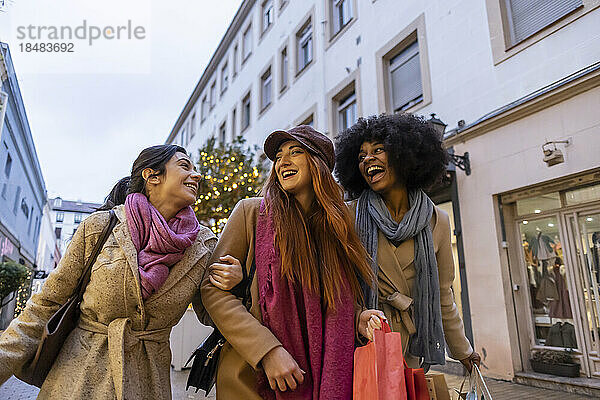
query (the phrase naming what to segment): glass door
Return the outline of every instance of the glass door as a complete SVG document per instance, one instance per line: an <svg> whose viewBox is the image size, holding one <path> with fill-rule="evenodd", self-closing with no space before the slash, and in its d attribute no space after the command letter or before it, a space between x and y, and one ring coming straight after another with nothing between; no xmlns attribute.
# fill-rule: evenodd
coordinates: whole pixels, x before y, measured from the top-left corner
<svg viewBox="0 0 600 400"><path fill-rule="evenodd" d="M576 266L576 279L581 292L578 297L579 307L581 311L581 319L584 326L584 339L586 343L584 354L585 362L588 368L581 368L588 371L588 376L600 377L600 257L600 210L585 212L577 212L565 215L568 222L568 231L572 244L570 258Z"/></svg>

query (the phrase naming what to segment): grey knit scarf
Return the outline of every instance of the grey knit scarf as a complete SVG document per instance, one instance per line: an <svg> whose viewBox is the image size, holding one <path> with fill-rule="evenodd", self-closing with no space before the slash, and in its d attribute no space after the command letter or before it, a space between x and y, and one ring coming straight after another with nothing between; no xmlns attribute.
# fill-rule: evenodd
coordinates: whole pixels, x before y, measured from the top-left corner
<svg viewBox="0 0 600 400"><path fill-rule="evenodd" d="M396 247L406 239L414 238L414 262L416 273L415 284L412 293L414 297L413 315L416 328L416 332L410 339L409 351L413 356L423 357L423 364L445 364L445 340L442 325L438 269L430 223L434 208L433 203L422 190L409 191L409 209L400 223L394 221L381 196L367 188L358 199L356 218L356 227L361 240L371 258L371 265L376 277L378 272L377 255L379 229ZM378 305L378 289L363 285L367 307L375 309Z"/></svg>

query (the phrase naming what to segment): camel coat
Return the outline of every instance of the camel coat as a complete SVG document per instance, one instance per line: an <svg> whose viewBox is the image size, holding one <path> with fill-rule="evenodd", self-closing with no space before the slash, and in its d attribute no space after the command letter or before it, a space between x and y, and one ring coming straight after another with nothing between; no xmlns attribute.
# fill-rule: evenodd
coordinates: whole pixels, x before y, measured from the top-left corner
<svg viewBox="0 0 600 400"><path fill-rule="evenodd" d="M222 291L211 284L207 274L201 285L201 293L196 296L193 302L195 308L203 303L215 324L227 340L220 353L216 384L217 392L217 400L261 400L256 388L256 376L260 361L271 350L281 344L271 331L261 323L262 319L258 297L258 289L256 273L252 282L250 291L252 300L249 314L239 297L231 292ZM242 199L235 207L224 229L211 259L211 263L218 262L220 256L230 255L238 259L244 268L249 272L254 259L255 232L257 219L260 211L261 198Z"/></svg>
<svg viewBox="0 0 600 400"><path fill-rule="evenodd" d="M412 315L413 289L416 273L414 263L414 239L407 240L396 247L379 230L377 260L379 267L378 280L380 308L388 318L393 331L402 333L403 352L410 367L418 367L419 359L407 353L410 335L416 332ZM454 280L454 264L451 246L450 227L449 215L436 206L431 222L435 252L437 261L440 286L440 300L443 328L450 355L455 359L460 360L467 358L472 354L473 350L465 335L463 323L454 300L454 294L451 286ZM350 203L351 214L356 215L357 200Z"/></svg>
<svg viewBox="0 0 600 400"><path fill-rule="evenodd" d="M172 267L166 282L158 291L144 302L141 293L136 250L131 239L123 205L115 208L118 221L92 268L91 279L86 289L81 306L81 317L78 325L68 337L39 393L39 399L83 399L88 400L103 399L171 399L170 369L171 355L169 340L171 328L180 320L198 289L208 260L217 240L208 228L202 227L194 244L187 249L182 260ZM18 374L22 366L33 357L46 322L73 292L82 273L84 265L104 227L109 223L109 212L104 211L93 214L80 224L58 266L49 276L41 291L29 300L25 309L10 325L0 338L0 384L5 382L12 374Z"/></svg>
<svg viewBox="0 0 600 400"><path fill-rule="evenodd" d="M262 325L262 317L259 303L258 286L255 273L250 289L251 305L249 312L236 295L228 291L222 291L211 284L207 273L201 285L201 293L196 296L193 302L194 306L198 304L201 311L203 302L214 323L227 340L221 351L218 368L216 387L217 400L262 400L257 391L257 374L262 372L260 362L269 351L282 344L269 329ZM224 229L211 259L211 263L218 262L220 256L230 255L240 260L242 267L249 271L254 260L255 236L256 226L262 198L248 198L240 201L234 209ZM362 308L355 304L356 313L355 318L356 324Z"/></svg>

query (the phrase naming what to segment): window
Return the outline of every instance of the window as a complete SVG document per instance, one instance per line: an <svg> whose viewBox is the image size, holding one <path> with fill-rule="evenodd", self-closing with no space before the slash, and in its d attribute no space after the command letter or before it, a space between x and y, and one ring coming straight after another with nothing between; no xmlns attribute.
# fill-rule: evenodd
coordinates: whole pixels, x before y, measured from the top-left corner
<svg viewBox="0 0 600 400"><path fill-rule="evenodd" d="M54 207L62 207L62 199L60 198L56 198L54 201Z"/></svg>
<svg viewBox="0 0 600 400"><path fill-rule="evenodd" d="M211 110L215 107L217 98L216 91L216 82L213 82L210 88L210 108Z"/></svg>
<svg viewBox="0 0 600 400"><path fill-rule="evenodd" d="M186 129L185 126L182 130L181 134L180 143L182 147L186 145L187 142L185 141L187 140L186 133Z"/></svg>
<svg viewBox="0 0 600 400"><path fill-rule="evenodd" d="M357 110L356 95L354 91L351 94L339 102L338 109L338 128L340 132L345 130L357 122Z"/></svg>
<svg viewBox="0 0 600 400"><path fill-rule="evenodd" d="M312 61L313 57L313 50L312 27L312 23L310 19L307 24L300 30L296 36L297 44L297 74L301 71Z"/></svg>
<svg viewBox="0 0 600 400"><path fill-rule="evenodd" d="M332 23L333 31L334 35L339 32L342 28L348 24L353 17L352 2L354 0L330 0L333 4L333 19Z"/></svg>
<svg viewBox="0 0 600 400"><path fill-rule="evenodd" d="M250 93L248 93L244 98L242 101L242 131L243 131L249 127L251 118L251 104Z"/></svg>
<svg viewBox="0 0 600 400"><path fill-rule="evenodd" d="M233 72L233 76L234 78L237 74L238 70L238 46L237 44L234 46L232 60Z"/></svg>
<svg viewBox="0 0 600 400"><path fill-rule="evenodd" d="M252 50L252 27L253 26L249 25L245 32L244 30L242 41L242 58L244 62L251 54Z"/></svg>
<svg viewBox="0 0 600 400"><path fill-rule="evenodd" d="M190 135L189 140L190 140L195 136L196 132L196 114L194 113L191 118L190 129Z"/></svg>
<svg viewBox="0 0 600 400"><path fill-rule="evenodd" d="M4 183L3 185L2 192L1 194L2 198L6 199L7 191L7 183Z"/></svg>
<svg viewBox="0 0 600 400"><path fill-rule="evenodd" d="M274 11L273 0L268 0L263 3L262 10L262 30L263 34L273 23L274 19Z"/></svg>
<svg viewBox="0 0 600 400"><path fill-rule="evenodd" d="M10 176L11 171L12 167L12 159L9 153L8 152L5 165L5 169L4 170L6 178L9 178Z"/></svg>
<svg viewBox="0 0 600 400"><path fill-rule="evenodd" d="M298 125L307 125L313 127L314 127L314 114L310 114L307 118L300 122Z"/></svg>
<svg viewBox="0 0 600 400"><path fill-rule="evenodd" d="M272 81L271 68L270 66L261 78L261 110L263 110L271 104L272 98Z"/></svg>
<svg viewBox="0 0 600 400"><path fill-rule="evenodd" d="M27 214L31 215L31 218L29 218L29 222L27 231L27 235L30 236L31 232L31 228L33 221L33 207L31 207L31 211Z"/></svg>
<svg viewBox="0 0 600 400"><path fill-rule="evenodd" d="M280 77L280 91L282 91L286 89L288 85L288 77L289 63L288 58L287 47L286 47L281 51L280 58L280 66L281 70Z"/></svg>
<svg viewBox="0 0 600 400"><path fill-rule="evenodd" d="M222 68L221 71L221 93L223 93L227 90L228 86L228 82L229 78L228 73L228 65L229 64L225 63Z"/></svg>
<svg viewBox="0 0 600 400"><path fill-rule="evenodd" d="M17 212L18 207L21 193L21 188L22 187L18 186L16 191L15 198L13 206L13 213L16 214Z"/></svg>
<svg viewBox="0 0 600 400"><path fill-rule="evenodd" d="M416 40L389 61L389 71L390 75L389 79L391 87L390 93L391 93L392 106L394 112L400 112L409 108L423 100L423 93L421 75L421 68L419 56L419 48L418 43Z"/></svg>
<svg viewBox="0 0 600 400"><path fill-rule="evenodd" d="M205 95L202 100L201 103L201 122L204 122L207 117L209 111L208 107L208 103L207 96Z"/></svg>
<svg viewBox="0 0 600 400"><path fill-rule="evenodd" d="M29 219L30 211L29 212L29 207L27 203L25 198L22 198L21 201L21 208L26 217L26 219Z"/></svg>
<svg viewBox="0 0 600 400"><path fill-rule="evenodd" d="M237 134L236 130L237 120L237 113L235 107L232 112L231 131L231 135L232 141L235 140Z"/></svg>
<svg viewBox="0 0 600 400"><path fill-rule="evenodd" d="M56 239L59 239L60 241L62 230L62 228L61 227L57 227L56 229L55 227L55 235Z"/></svg>
<svg viewBox="0 0 600 400"><path fill-rule="evenodd" d="M543 1L519 0L503 0L506 13L506 23L508 44L514 46L551 24L557 21L583 5L583 0L547 0Z"/></svg>
<svg viewBox="0 0 600 400"><path fill-rule="evenodd" d="M56 214L56 222L63 222L64 220L64 212L62 211L58 211Z"/></svg>
<svg viewBox="0 0 600 400"><path fill-rule="evenodd" d="M80 213L76 213L74 216L74 221L76 224L81 223L82 219L82 214Z"/></svg>
<svg viewBox="0 0 600 400"><path fill-rule="evenodd" d="M219 128L219 142L222 147L225 144L226 140L226 122L223 122Z"/></svg>

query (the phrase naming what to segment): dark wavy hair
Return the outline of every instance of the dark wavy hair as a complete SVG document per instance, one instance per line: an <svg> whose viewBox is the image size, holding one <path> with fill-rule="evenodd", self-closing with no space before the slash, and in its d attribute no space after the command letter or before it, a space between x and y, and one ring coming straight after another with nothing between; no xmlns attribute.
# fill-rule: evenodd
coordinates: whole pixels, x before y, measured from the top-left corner
<svg viewBox="0 0 600 400"><path fill-rule="evenodd" d="M442 145L442 139L433 126L422 118L411 114L401 114L387 115L383 114L359 119L357 123L346 130L336 137L336 159L335 176L347 192L349 199L356 199L368 185L360 173L358 157L362 143L376 141L382 143L387 153L389 167L393 168L397 178L409 189L427 189L444 177L449 157Z"/></svg>
<svg viewBox="0 0 600 400"><path fill-rule="evenodd" d="M153 176L159 176L165 173L166 167L166 163L178 152L187 154L186 150L182 147L175 145L157 145L146 148L142 151L134 162L131 171L131 175L120 179L115 185L109 194L105 199L105 203L97 210L109 210L116 206L124 203L128 194L135 193L142 193L147 195L145 186L146 182L141 174L144 169L149 168L157 172Z"/></svg>

